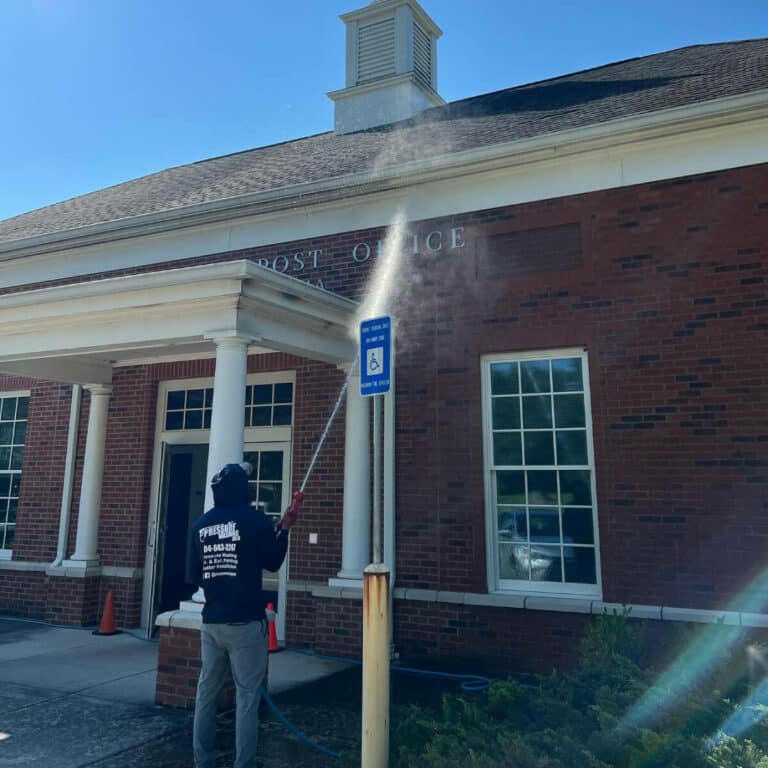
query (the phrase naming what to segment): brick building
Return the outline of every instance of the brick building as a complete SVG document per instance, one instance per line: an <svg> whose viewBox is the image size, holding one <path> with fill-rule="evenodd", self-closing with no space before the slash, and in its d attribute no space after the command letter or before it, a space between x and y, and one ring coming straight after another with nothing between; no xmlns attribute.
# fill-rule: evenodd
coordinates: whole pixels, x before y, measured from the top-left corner
<svg viewBox="0 0 768 768"><path fill-rule="evenodd" d="M660 627L686 621L768 626L763 585L768 473L766 252L768 248L768 39L688 47L448 104L438 96L435 63L439 29L415 0L379 0L343 17L348 36L347 87L330 95L337 107L334 132L179 167L0 222L0 611L74 625L95 623L107 591L114 592L118 624L161 634L158 700L185 706L193 690L199 608L183 578L188 527L205 506L206 480L220 464L246 456L255 466L253 496L276 515L300 484L347 375L351 386L307 485L307 500L283 571L273 581L281 642L346 656L360 653L361 570L370 559L370 413L357 385L355 329L372 283L382 285L381 267L395 272L388 303L396 323L396 385L384 412L384 544L394 583L393 642L402 658L480 662L500 670L544 670L568 659L588 615L623 605Z"/></svg>

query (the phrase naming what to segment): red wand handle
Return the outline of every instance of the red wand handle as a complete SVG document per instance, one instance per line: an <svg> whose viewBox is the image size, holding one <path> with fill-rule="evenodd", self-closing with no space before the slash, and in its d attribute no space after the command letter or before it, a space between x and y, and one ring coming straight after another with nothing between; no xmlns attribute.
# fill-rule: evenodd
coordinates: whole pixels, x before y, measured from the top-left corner
<svg viewBox="0 0 768 768"><path fill-rule="evenodd" d="M287 530L296 523L300 509L304 499L304 493L300 491L296 491L293 495L291 504L276 527L279 529L285 529Z"/></svg>
<svg viewBox="0 0 768 768"><path fill-rule="evenodd" d="M301 491L295 491L292 497L292 502L290 507L288 513L296 517L297 517L304 499L304 493Z"/></svg>

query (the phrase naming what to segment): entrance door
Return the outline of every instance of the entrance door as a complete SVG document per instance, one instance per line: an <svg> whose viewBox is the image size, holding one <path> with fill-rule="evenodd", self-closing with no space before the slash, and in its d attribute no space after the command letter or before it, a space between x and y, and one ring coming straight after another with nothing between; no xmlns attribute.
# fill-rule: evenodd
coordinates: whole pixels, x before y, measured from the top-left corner
<svg viewBox="0 0 768 768"><path fill-rule="evenodd" d="M253 469L249 484L251 503L255 505L261 504L266 515L276 522L290 503L290 445L286 443L246 443L244 451L244 461L250 463ZM262 576L263 588L266 593L266 603L272 602L277 612L276 628L279 642L284 643L288 569L288 557L277 574L264 570Z"/></svg>
<svg viewBox="0 0 768 768"><path fill-rule="evenodd" d="M191 528L203 513L208 451L208 444L174 444L162 443L163 452L153 587L152 612L148 626L149 635L154 632L154 619L159 613L178 609L180 601L191 598L197 587L186 583L186 565L189 553ZM253 472L249 481L250 499L253 505L262 504L266 515L276 521L288 505L290 497L290 443L247 443L244 450L244 460L252 464ZM263 587L266 593L265 603L272 602L278 614L276 624L278 639L282 644L285 633L285 610L287 591L288 566L286 561L277 574L264 570L263 575Z"/></svg>
<svg viewBox="0 0 768 768"><path fill-rule="evenodd" d="M155 592L154 615L167 611L178 609L180 601L190 598L197 588L186 583L186 567L189 554L191 528L203 512L208 446L204 444L172 445L165 444L164 449L160 512L158 530L157 551L158 555Z"/></svg>

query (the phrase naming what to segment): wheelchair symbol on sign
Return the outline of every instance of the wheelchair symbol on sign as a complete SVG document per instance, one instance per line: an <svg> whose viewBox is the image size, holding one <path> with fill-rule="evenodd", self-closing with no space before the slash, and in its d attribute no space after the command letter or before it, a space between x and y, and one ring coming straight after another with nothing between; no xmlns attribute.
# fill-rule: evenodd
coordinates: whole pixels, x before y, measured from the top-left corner
<svg viewBox="0 0 768 768"><path fill-rule="evenodd" d="M383 347L375 347L367 350L366 365L366 375L371 376L380 375L383 371Z"/></svg>

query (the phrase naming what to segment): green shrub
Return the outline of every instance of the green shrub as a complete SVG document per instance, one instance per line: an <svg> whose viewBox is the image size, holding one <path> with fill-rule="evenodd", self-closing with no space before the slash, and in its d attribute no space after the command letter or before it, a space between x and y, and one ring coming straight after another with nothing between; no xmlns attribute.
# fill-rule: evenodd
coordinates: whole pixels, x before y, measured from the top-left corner
<svg viewBox="0 0 768 768"><path fill-rule="evenodd" d="M393 721L391 759L392 768L636 768L768 768L768 730L761 719L739 739L716 735L720 726L736 708L736 704L717 690L707 689L705 682L692 680L682 696L674 679L664 678L662 683L640 663L645 654L643 624L628 620L627 613L598 616L590 623L580 648L580 662L574 674L555 673L537 681L537 686L525 687L515 680L495 681L486 693L471 695L445 694L439 713L413 706L396 711ZM627 717L640 700L649 716Z"/></svg>

